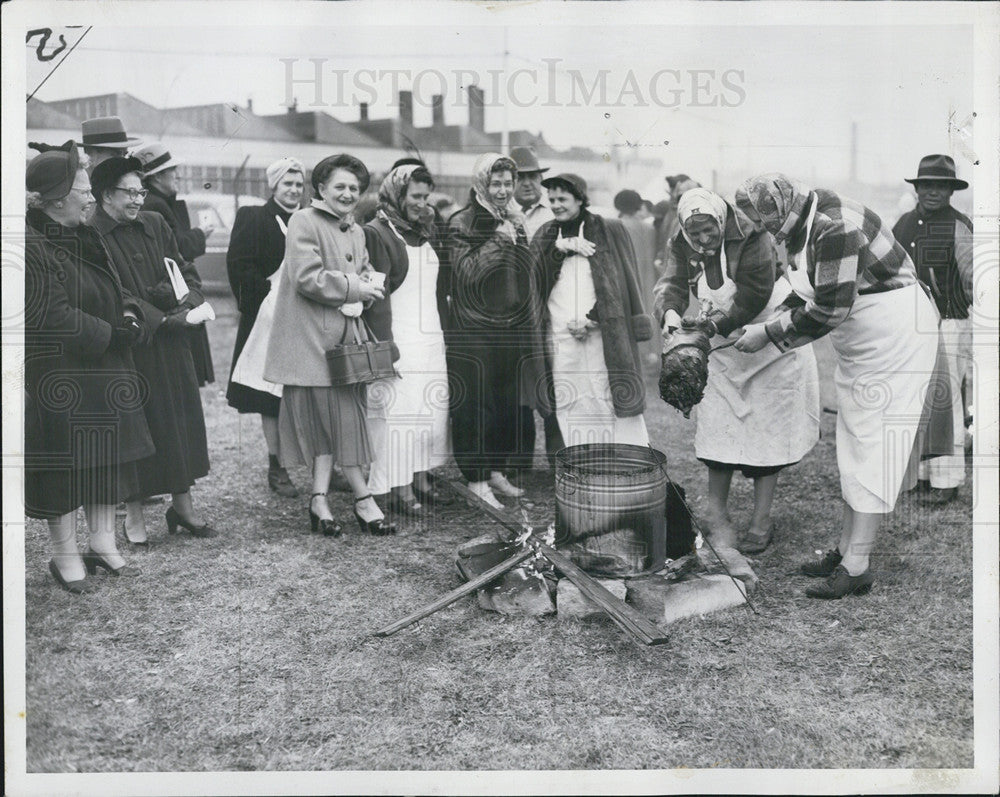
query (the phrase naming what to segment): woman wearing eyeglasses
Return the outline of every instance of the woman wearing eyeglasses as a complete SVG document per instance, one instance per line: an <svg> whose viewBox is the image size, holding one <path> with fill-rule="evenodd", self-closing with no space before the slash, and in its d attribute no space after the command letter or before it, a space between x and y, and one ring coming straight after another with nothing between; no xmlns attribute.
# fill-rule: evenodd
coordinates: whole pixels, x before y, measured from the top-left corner
<svg viewBox="0 0 1000 797"><path fill-rule="evenodd" d="M90 224L101 234L124 285L136 298L146 318L149 336L135 351L136 366L149 394L144 408L157 453L137 463L139 488L126 498L127 514L122 528L128 541L137 546L149 545L142 509L142 498L170 492L173 501L165 516L169 532L182 528L195 537L212 537L216 534L194 506L190 490L196 480L208 474L209 466L205 425L189 332L198 325L187 322L188 312L204 302L195 273L182 258L171 230L159 214L141 211L146 192L141 181L141 164L137 159L116 157L100 163L91 174L92 188L99 204ZM168 261L178 266L189 291L179 299L168 275Z"/></svg>
<svg viewBox="0 0 1000 797"><path fill-rule="evenodd" d="M115 546L115 504L130 491L135 472L129 464L154 452L142 408L141 393L130 350L143 334L141 307L125 291L100 237L84 223L95 205L88 178L73 141L61 147L45 147L28 165L26 175L27 204L24 260L25 282L24 439L25 515L47 521L52 553L48 568L56 582L73 594L94 592L97 583L87 577L100 566L114 576L138 574L137 569L127 565ZM76 515L82 505L89 529L89 549L82 557L77 545Z"/></svg>

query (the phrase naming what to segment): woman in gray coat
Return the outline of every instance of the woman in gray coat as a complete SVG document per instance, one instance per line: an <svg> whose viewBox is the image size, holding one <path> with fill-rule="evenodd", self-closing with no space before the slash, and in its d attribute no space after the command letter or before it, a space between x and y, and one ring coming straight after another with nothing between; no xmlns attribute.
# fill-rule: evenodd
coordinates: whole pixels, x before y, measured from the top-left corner
<svg viewBox="0 0 1000 797"><path fill-rule="evenodd" d="M373 270L369 262L362 229L352 217L359 197L369 186L369 173L362 162L347 154L326 157L314 169L310 180L317 195L310 206L291 215L288 224L283 272L278 281L274 318L264 369L264 379L284 386L279 416L280 460L286 464L307 463L313 466L313 486L309 510L312 531L321 530L326 536L339 536L342 526L334 520L326 498L335 461L339 463L355 495L354 513L362 530L375 534L395 533L369 492L361 468L373 460L366 422L366 384L333 388L325 353L341 343L349 318L359 316L364 306L384 297L384 289L369 280Z"/></svg>

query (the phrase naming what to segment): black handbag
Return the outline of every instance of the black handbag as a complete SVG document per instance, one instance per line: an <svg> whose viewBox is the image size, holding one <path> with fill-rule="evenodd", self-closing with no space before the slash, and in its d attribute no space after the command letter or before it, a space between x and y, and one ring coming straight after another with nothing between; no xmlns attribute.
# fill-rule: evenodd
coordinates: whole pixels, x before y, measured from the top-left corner
<svg viewBox="0 0 1000 797"><path fill-rule="evenodd" d="M393 364L399 357L399 350L393 341L379 341L361 318L348 318L340 344L326 352L332 386L338 387L373 382L380 379L400 376ZM353 331L353 342L348 342L348 338Z"/></svg>

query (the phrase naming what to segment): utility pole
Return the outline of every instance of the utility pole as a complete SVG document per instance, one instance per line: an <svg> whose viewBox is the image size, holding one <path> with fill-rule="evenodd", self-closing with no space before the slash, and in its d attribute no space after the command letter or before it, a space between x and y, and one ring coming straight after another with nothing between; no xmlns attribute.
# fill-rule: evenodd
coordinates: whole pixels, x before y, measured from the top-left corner
<svg viewBox="0 0 1000 797"><path fill-rule="evenodd" d="M850 179L852 184L857 183L857 123L852 121L851 130L851 141L850 164Z"/></svg>
<svg viewBox="0 0 1000 797"><path fill-rule="evenodd" d="M501 152L505 155L509 154L509 139L508 104L507 97L501 98L502 110ZM508 47L508 27L504 25L503 32L503 72L505 84L507 80L509 50Z"/></svg>

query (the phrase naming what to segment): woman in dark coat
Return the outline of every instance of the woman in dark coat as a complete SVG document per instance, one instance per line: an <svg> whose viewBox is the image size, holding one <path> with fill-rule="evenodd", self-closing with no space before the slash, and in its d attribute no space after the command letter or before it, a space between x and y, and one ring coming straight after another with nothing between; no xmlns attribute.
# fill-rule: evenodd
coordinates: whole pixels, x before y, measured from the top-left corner
<svg viewBox="0 0 1000 797"><path fill-rule="evenodd" d="M523 218L513 197L517 168L511 159L495 153L485 153L476 160L469 203L450 218L446 236L444 266L451 274L451 302L446 334L447 362L451 391L451 409L454 456L472 491L495 507L502 508L493 491L516 498L524 492L510 483L504 473L517 450L517 427L519 412L519 369L530 343L529 254Z"/></svg>
<svg viewBox="0 0 1000 797"><path fill-rule="evenodd" d="M47 519L53 550L49 571L64 588L75 593L92 592L95 584L85 577L99 566L113 575L136 575L138 569L127 566L115 547L115 506L136 479L130 464L154 452L142 407L148 391L136 373L129 349L145 334L140 306L125 292L99 235L83 224L94 204L86 171L81 167L75 144L70 143L64 150L52 150L34 158L26 172L27 203L25 250L25 509L29 517ZM90 549L82 558L76 544L76 510L83 505L90 531Z"/></svg>
<svg viewBox="0 0 1000 797"><path fill-rule="evenodd" d="M90 224L101 234L126 288L135 296L144 313L149 329L149 342L135 349L136 368L149 386L149 397L145 406L147 421L156 449L155 454L137 463L139 483L136 491L126 497L125 535L131 542L142 545L147 541L141 501L146 497L170 492L173 500L166 517L171 534L180 526L199 538L216 534L200 517L193 505L190 489L196 480L208 474L209 468L205 423L191 349L191 332L196 326L185 319L190 309L205 302L196 285L196 274L186 266L181 269L185 280L194 283L183 300L179 301L167 275L167 261L183 263L172 233L160 214L141 212L143 192L139 162L133 158L112 158L100 164L91 175L99 206Z"/></svg>
<svg viewBox="0 0 1000 797"><path fill-rule="evenodd" d="M209 224L192 228L186 202L177 198L178 185L176 171L179 164L161 142L154 142L134 149L131 154L142 162L144 187L149 191L143 206L144 211L158 213L165 219L175 238L181 257L191 265L196 275L194 260L205 253L207 239L215 228ZM190 332L193 358L200 387L214 381L214 368L206 329L204 325L199 325Z"/></svg>
<svg viewBox="0 0 1000 797"><path fill-rule="evenodd" d="M272 277L284 258L287 224L293 212L298 209L304 190L304 168L300 161L292 158L281 158L265 170L272 195L263 206L242 207L237 211L227 255L227 268L229 280L241 316L235 342L227 398L229 405L242 413L260 414L269 457L268 482L270 489L285 497L297 498L298 494L279 458L278 420L280 405L280 396L235 381L233 372L256 320L262 302L271 289Z"/></svg>
<svg viewBox="0 0 1000 797"><path fill-rule="evenodd" d="M539 410L543 415L555 412L565 444L612 443L648 446L649 440L643 416L645 395L637 341L650 339L653 324L644 312L631 237L619 220L604 219L588 211L587 183L576 174L563 174L543 180L555 218L542 226L531 241L533 305L538 315L534 328L536 355L531 362L545 364L545 378L537 380Z"/></svg>

